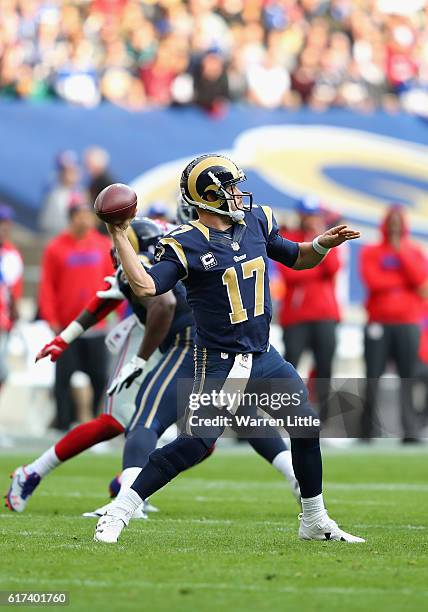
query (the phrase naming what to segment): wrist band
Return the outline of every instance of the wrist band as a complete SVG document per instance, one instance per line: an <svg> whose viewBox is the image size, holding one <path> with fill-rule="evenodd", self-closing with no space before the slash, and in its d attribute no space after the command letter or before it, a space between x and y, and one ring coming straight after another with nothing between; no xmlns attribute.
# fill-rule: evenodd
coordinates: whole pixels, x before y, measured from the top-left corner
<svg viewBox="0 0 428 612"><path fill-rule="evenodd" d="M317 236L312 242L312 246L315 251L319 254L322 255L326 255L330 250L331 249L322 246L319 242L319 236Z"/></svg>
<svg viewBox="0 0 428 612"><path fill-rule="evenodd" d="M70 344L76 339L83 334L84 330L85 331L82 325L76 321L72 321L59 335L67 344Z"/></svg>

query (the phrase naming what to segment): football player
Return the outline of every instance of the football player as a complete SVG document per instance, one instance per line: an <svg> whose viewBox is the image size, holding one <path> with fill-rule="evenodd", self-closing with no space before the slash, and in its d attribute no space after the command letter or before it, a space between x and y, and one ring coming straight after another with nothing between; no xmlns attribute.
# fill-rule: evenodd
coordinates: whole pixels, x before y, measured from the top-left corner
<svg viewBox="0 0 428 612"><path fill-rule="evenodd" d="M172 353L177 353L172 362L169 352L165 353L161 360L143 381L137 395L135 411L126 430L126 438L123 453L123 471L120 478L120 483L114 478L109 489L114 495L126 493L148 459L151 452L155 449L157 441L164 431L182 415L186 404L179 405L177 380L193 379L194 374L193 353L188 348L193 347L194 329L185 342L187 351L180 353L176 347L172 347ZM292 493L300 505L300 490L292 468L291 454L278 432L272 427L266 426L262 435L254 438L245 437L255 451L270 463L280 472L289 484ZM197 216L185 202L178 200L177 215L180 222L194 220ZM83 515L100 517L108 510L109 504ZM126 381L126 376L120 375L122 382ZM208 455L214 446L207 450ZM111 390L116 385L112 383Z"/></svg>
<svg viewBox="0 0 428 612"><path fill-rule="evenodd" d="M251 193L241 191L237 185L246 179L243 171L232 161L221 155L209 154L194 159L183 171L180 184L182 197L188 204L197 208L199 220L185 224L161 239L157 249L157 262L148 272L142 267L126 235L127 223L108 227L131 287L137 296L157 296L169 291L181 280L187 289L187 297L196 321L194 394L198 397L214 384L219 391L239 377L246 384L262 379L269 386L271 379L280 379L301 390L299 414L313 424L304 431L298 427L297 434L289 427L293 465L302 495L302 513L299 531L300 539L360 542L365 540L345 532L330 518L324 505L322 490L322 467L317 418L309 404L304 384L293 367L269 343L271 308L268 272L268 257L294 269L306 269L316 266L331 249L360 235L343 224L332 228L308 243L294 243L280 236L271 208L264 206L253 206ZM106 514L99 519L94 536L96 541L114 544L142 501L164 486L181 472L199 462L222 432L222 427L204 434L190 428L171 443L153 452L128 492L112 501Z"/></svg>

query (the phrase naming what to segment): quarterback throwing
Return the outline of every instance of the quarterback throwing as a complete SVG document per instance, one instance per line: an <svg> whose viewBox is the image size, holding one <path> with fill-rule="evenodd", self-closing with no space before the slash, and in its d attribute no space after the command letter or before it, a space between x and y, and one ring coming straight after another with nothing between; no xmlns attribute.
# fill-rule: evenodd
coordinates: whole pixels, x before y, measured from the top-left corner
<svg viewBox="0 0 428 612"><path fill-rule="evenodd" d="M238 184L246 180L244 172L232 161L222 155L208 154L195 159L183 170L180 186L183 199L198 211L198 220L184 224L160 240L157 248L156 263L148 272L142 267L126 235L127 222L114 226L108 226L125 272L134 293L140 296L154 296L170 291L180 279L186 287L188 303L192 309L196 325L194 358L195 368L193 393L206 393L213 389L227 389L239 380L240 392L250 391L255 382L283 379L290 386L303 391L298 416L310 418L312 425L302 436L302 428L287 427L291 440L292 461L302 498L302 514L299 529L299 538L309 540L333 540L355 543L363 540L344 531L330 518L324 505L322 490L322 464L316 415L310 406L304 384L294 368L269 343L269 331L272 311L269 287L268 264L269 258L297 270L312 268L320 262L330 249L359 237L359 233L343 225L332 228L309 243L292 242L279 235L278 227L270 207L253 205L252 193L239 190ZM98 522L94 538L99 542L115 543L142 501L201 459L223 431L223 427L194 428L188 422L186 430L172 443L154 451L128 492L118 496ZM234 414L239 414L240 408L237 404L233 409Z"/></svg>

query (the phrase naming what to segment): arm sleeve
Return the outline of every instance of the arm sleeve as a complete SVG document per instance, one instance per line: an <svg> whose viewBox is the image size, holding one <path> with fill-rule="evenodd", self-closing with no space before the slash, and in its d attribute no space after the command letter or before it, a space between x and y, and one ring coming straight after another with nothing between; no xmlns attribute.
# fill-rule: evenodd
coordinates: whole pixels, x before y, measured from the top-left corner
<svg viewBox="0 0 428 612"><path fill-rule="evenodd" d="M112 312L117 309L122 302L122 300L107 298L101 298L95 295L76 319L86 330L91 327L106 317ZM106 290L110 288L109 283L105 283L101 290Z"/></svg>
<svg viewBox="0 0 428 612"><path fill-rule="evenodd" d="M180 271L178 266L174 263L170 261L161 261L150 268L148 274L152 277L155 284L156 291L156 295L164 294L175 286L180 279Z"/></svg>
<svg viewBox="0 0 428 612"><path fill-rule="evenodd" d="M271 222L268 221L268 230L267 253L268 257L290 268L293 267L297 259L299 252L299 243L291 241L279 235L279 229L275 218L271 212Z"/></svg>

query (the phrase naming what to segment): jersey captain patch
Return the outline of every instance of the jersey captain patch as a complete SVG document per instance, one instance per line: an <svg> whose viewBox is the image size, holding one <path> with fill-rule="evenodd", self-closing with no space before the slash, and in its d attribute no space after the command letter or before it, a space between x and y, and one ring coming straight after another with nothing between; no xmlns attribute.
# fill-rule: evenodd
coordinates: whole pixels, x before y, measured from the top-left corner
<svg viewBox="0 0 428 612"><path fill-rule="evenodd" d="M217 265L217 261L215 257L212 252L208 252L201 256L200 255L200 259L205 269L205 270L209 270Z"/></svg>

